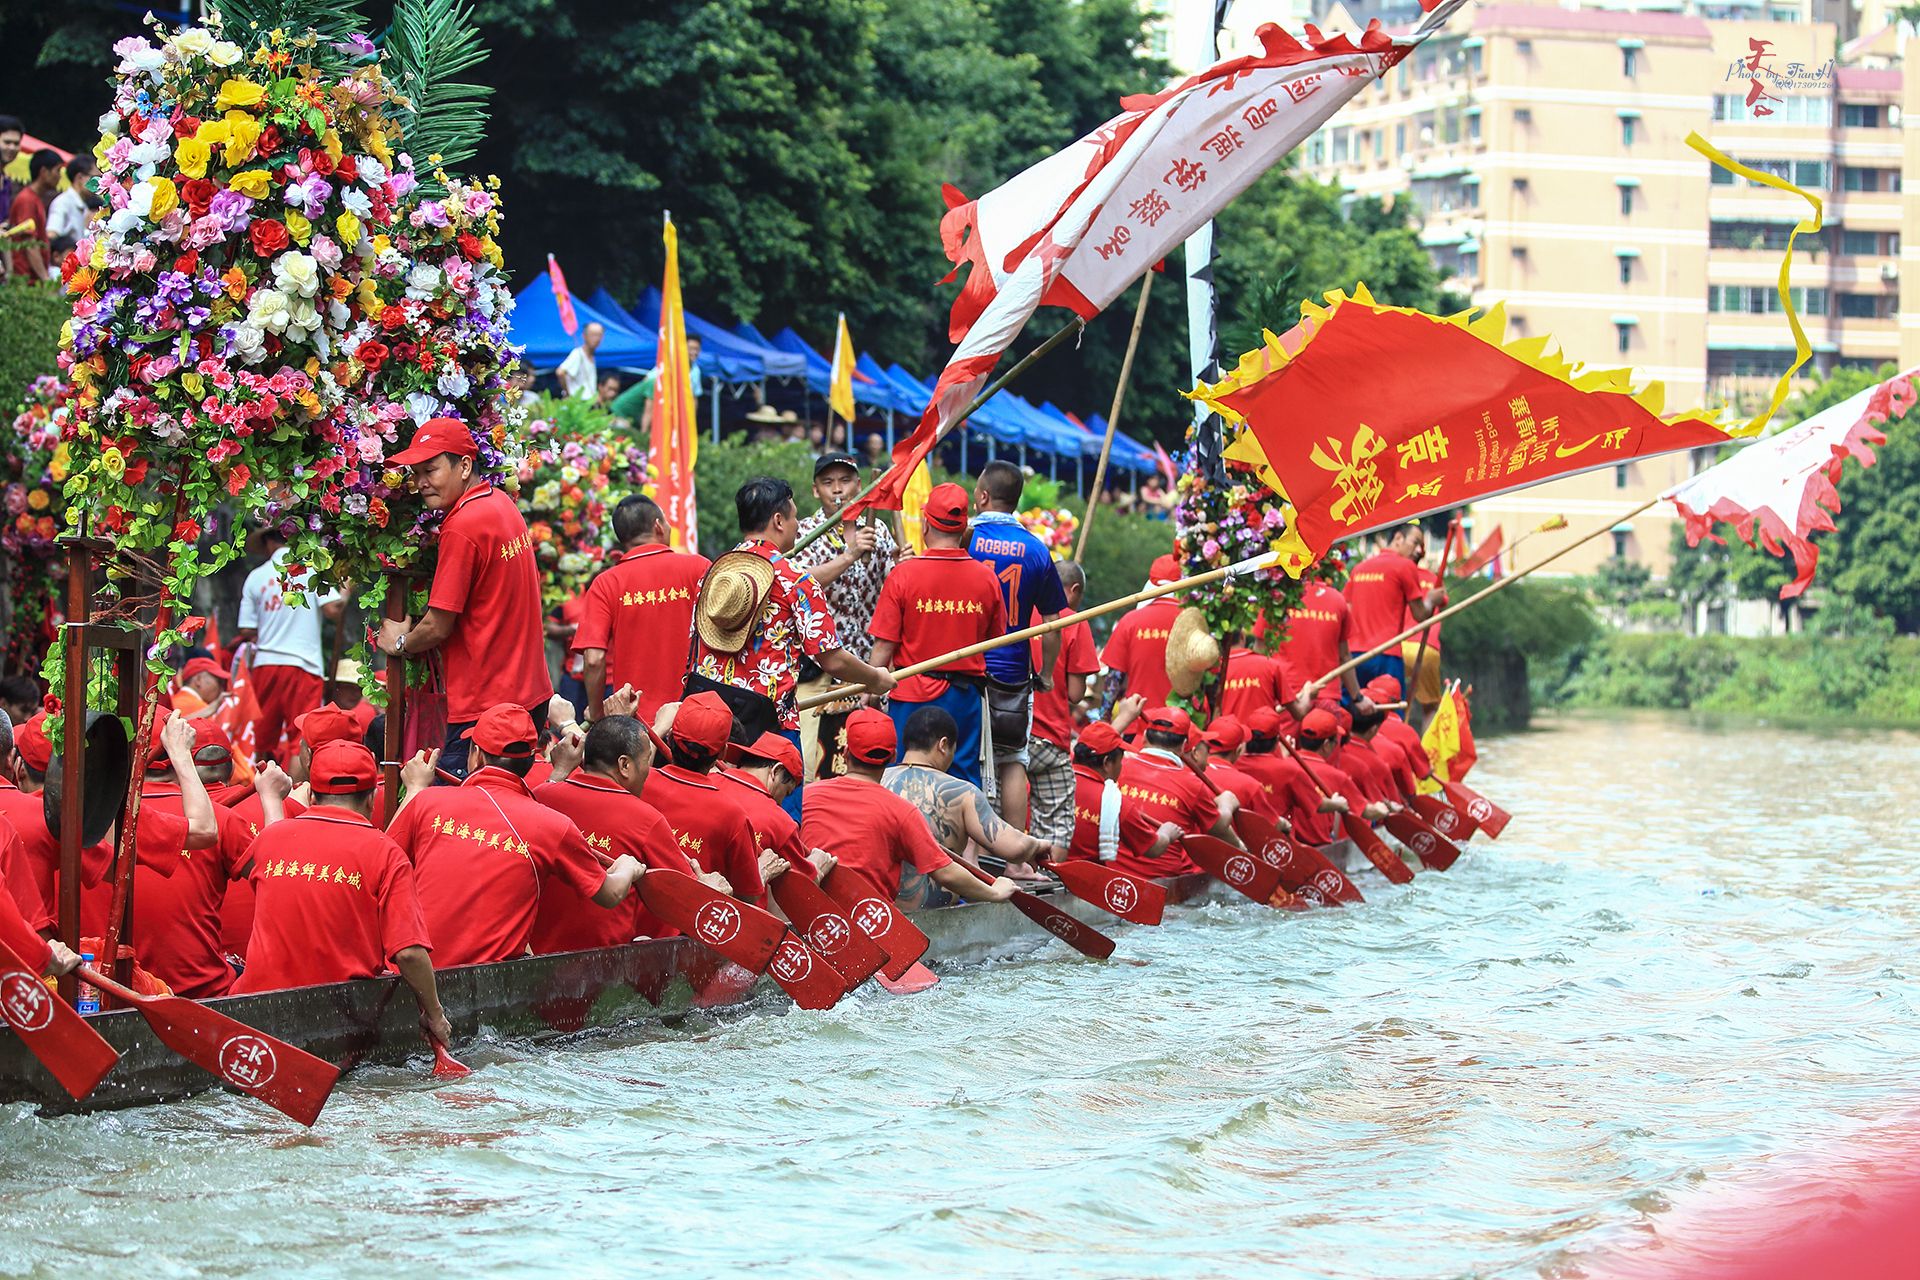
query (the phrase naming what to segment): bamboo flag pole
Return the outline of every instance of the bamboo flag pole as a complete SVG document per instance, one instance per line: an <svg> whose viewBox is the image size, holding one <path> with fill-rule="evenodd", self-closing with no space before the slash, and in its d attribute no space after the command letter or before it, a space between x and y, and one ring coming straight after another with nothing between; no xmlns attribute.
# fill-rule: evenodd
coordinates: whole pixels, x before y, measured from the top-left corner
<svg viewBox="0 0 1920 1280"><path fill-rule="evenodd" d="M1143 277L1135 314L1107 421L1103 444L1087 499L1086 512L1073 558L1076 563L1082 562L1088 543L1091 527L1099 502L1122 407L1145 318L1154 271L1150 270Z"/></svg>
<svg viewBox="0 0 1920 1280"><path fill-rule="evenodd" d="M1271 552L1173 582L1157 586L1008 634L979 642L890 672L898 680L938 669L956 661L1066 628L1080 622L1166 595L1204 585L1228 576L1274 568L1278 563L1278 553ZM807 710L859 693L868 687L860 684L842 684L800 700L798 710Z"/></svg>
<svg viewBox="0 0 1920 1280"><path fill-rule="evenodd" d="M1568 522L1563 514L1550 517L1534 528L1523 533L1505 551L1510 565L1517 567L1518 562L1514 552L1529 538L1537 534L1566 528Z"/></svg>
<svg viewBox="0 0 1920 1280"><path fill-rule="evenodd" d="M1078 334L1085 328L1086 320L1077 316L1058 330L989 385L939 431L930 447L937 446L945 437L964 423L988 401L1041 358L1067 339ZM828 520L799 539L787 556L792 557L828 532L836 522ZM867 484L847 505L859 504L869 497L890 472L891 468Z"/></svg>
<svg viewBox="0 0 1920 1280"><path fill-rule="evenodd" d="M1615 525L1634 518L1666 499L1662 493L1577 539L1523 571L1501 578L1486 589L1419 622L1362 654L1357 655L1309 683L1304 690L1310 694L1375 657L1396 647L1425 628L1455 615L1526 577L1563 556L1611 531Z"/></svg>

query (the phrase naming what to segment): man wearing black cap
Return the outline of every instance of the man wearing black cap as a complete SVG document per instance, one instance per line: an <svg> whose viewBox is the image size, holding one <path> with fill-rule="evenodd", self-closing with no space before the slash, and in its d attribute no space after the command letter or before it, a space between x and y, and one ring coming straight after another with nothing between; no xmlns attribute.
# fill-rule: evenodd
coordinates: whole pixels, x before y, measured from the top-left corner
<svg viewBox="0 0 1920 1280"><path fill-rule="evenodd" d="M859 461L848 452L828 451L816 459L812 492L821 505L818 512L801 523L796 536L803 538L822 525L832 525L827 533L794 555L797 565L809 570L822 591L842 646L864 661L870 659L873 642L870 629L884 581L899 557L899 546L884 520L865 521L849 526L838 515L861 489ZM823 758L831 755L854 700L801 714L800 746L809 779L834 772ZM831 683L818 672L808 672L797 693L803 698Z"/></svg>

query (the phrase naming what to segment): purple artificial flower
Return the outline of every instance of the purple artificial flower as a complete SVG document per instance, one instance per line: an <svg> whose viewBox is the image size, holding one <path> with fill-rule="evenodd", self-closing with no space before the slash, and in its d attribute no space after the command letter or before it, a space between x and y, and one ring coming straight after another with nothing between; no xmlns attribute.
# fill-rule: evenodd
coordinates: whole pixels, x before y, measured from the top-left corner
<svg viewBox="0 0 1920 1280"><path fill-rule="evenodd" d="M252 221L250 211L254 203L250 198L228 188L215 194L209 204L207 218L217 223L223 232L230 234L246 230Z"/></svg>

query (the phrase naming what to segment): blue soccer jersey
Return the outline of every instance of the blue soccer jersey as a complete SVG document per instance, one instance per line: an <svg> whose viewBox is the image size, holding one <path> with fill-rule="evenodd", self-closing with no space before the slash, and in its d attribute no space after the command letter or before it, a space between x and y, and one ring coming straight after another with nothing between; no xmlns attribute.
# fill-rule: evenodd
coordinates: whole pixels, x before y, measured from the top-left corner
<svg viewBox="0 0 1920 1280"><path fill-rule="evenodd" d="M1068 608L1053 556L1037 537L1022 526L1014 514L988 511L974 516L968 550L971 556L995 570L1006 606L1009 634ZM1006 683L1024 683L1031 678L1030 643L1007 645L985 654L986 670L993 679Z"/></svg>

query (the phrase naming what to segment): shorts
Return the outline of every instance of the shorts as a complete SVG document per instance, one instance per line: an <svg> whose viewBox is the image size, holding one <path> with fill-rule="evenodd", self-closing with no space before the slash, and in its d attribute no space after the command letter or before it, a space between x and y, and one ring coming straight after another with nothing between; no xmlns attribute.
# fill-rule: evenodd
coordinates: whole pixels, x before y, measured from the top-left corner
<svg viewBox="0 0 1920 1280"><path fill-rule="evenodd" d="M1030 834L1036 839L1064 847L1071 846L1075 822L1075 777L1069 752L1049 740L1036 736L1030 740L1028 772L1030 785Z"/></svg>

